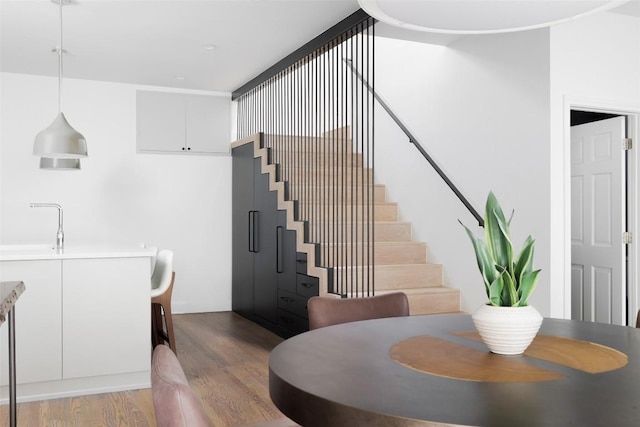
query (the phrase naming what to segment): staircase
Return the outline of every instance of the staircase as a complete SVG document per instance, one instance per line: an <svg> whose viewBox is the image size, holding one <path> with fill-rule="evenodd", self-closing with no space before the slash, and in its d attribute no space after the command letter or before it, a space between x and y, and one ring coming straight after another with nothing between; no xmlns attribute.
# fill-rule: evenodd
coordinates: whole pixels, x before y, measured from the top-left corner
<svg viewBox="0 0 640 427"><path fill-rule="evenodd" d="M341 294L347 297L367 296L363 289L351 291L353 281L373 279L376 295L397 291L408 294L411 315L460 312L460 297L459 290L443 286L442 265L428 262L426 243L413 241L410 223L399 221L397 203L387 201L385 185L374 183L372 170L363 166L362 154L353 151L351 139L336 139L337 130L321 138L297 138L294 144L279 144L274 142L276 136L265 136L265 143L271 150L270 156L266 149L261 150L264 166L268 165L276 188L281 188L283 195L288 192L288 200L297 201L297 221L307 221L307 241L315 244L318 255L314 254L308 258L318 260L319 267L327 267L335 282L341 280ZM363 201L349 195L364 193L369 187L374 202L372 209L367 210ZM374 251L371 257L366 242L350 237L354 234L373 236ZM279 164L279 180L275 179L276 169L272 162L267 162L265 157L272 159ZM292 203L286 203L288 210L294 210ZM321 286L321 296L327 290ZM288 212L288 217L294 217L293 212ZM301 158L312 159L299 162Z"/></svg>

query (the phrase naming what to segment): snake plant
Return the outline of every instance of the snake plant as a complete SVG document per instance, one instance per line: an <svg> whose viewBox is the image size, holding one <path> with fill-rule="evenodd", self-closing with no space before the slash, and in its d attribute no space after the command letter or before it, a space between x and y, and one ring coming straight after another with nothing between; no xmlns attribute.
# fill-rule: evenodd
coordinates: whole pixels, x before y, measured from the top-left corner
<svg viewBox="0 0 640 427"><path fill-rule="evenodd" d="M514 250L511 240L509 227L514 213L507 221L494 193L490 192L487 199L484 219L486 243L476 236L461 222L472 242L475 252L479 269L482 275L488 298L491 305L498 306L526 306L529 297L535 289L540 270L533 270L534 239L530 236L527 237L519 254L514 259Z"/></svg>

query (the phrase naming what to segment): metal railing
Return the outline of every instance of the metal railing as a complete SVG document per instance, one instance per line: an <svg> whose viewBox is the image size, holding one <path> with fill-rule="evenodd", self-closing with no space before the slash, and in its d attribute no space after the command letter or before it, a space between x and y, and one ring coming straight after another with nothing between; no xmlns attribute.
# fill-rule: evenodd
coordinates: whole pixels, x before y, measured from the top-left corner
<svg viewBox="0 0 640 427"><path fill-rule="evenodd" d="M367 87L374 82L374 49L373 18L366 16L354 25L339 33L311 52L251 88L244 88L238 96L238 139L263 131L265 148L270 149L270 162L277 165L278 180L286 183L287 199L296 201L296 220L307 223L305 241L317 244L317 264L328 269L330 278L328 292L347 297L369 296L374 294L374 221L376 213L374 202L374 119L373 96ZM343 60L346 56L363 71L367 81L367 86L357 78Z"/></svg>

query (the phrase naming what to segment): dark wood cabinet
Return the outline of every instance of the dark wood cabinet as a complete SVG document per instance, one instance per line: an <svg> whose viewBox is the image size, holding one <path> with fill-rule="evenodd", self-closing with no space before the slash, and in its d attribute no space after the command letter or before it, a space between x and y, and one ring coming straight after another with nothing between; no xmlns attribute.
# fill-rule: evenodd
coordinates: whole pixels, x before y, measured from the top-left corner
<svg viewBox="0 0 640 427"><path fill-rule="evenodd" d="M246 317L253 316L253 304L254 256L251 248L253 243L250 239L252 227L254 204L254 189L253 170L254 166L253 147L250 143L233 149L232 184L233 182L232 208L232 310Z"/></svg>
<svg viewBox="0 0 640 427"><path fill-rule="evenodd" d="M288 337L308 330L307 310L306 305L308 298L318 294L318 279L306 275L306 254L297 253L296 245L297 239L296 231L287 229L286 212L277 209L277 192L269 190L269 174L261 174L261 161L253 157L254 151L253 142L233 148L232 231L232 310L258 323L283 337Z"/></svg>
<svg viewBox="0 0 640 427"><path fill-rule="evenodd" d="M253 223L251 228L253 232L254 278L253 285L254 285L253 304L254 314L269 322L276 324L278 320L277 305L278 273L278 250L277 246L278 242L277 215L277 200L276 193L269 191L268 175L261 173L261 166L259 160L254 160L254 205L252 217Z"/></svg>

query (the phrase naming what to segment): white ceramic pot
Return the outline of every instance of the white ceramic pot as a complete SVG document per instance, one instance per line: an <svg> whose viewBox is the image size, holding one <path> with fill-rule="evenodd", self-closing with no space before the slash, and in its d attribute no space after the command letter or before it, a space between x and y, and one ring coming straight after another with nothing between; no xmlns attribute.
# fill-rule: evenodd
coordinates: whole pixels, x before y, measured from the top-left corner
<svg viewBox="0 0 640 427"><path fill-rule="evenodd" d="M543 318L533 306L515 307L499 307L486 304L480 307L472 316L475 327L485 343L493 353L505 355L515 355L522 354L528 347L535 337L542 323Z"/></svg>

